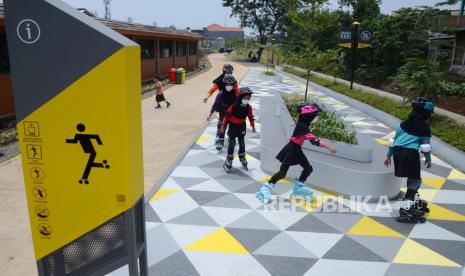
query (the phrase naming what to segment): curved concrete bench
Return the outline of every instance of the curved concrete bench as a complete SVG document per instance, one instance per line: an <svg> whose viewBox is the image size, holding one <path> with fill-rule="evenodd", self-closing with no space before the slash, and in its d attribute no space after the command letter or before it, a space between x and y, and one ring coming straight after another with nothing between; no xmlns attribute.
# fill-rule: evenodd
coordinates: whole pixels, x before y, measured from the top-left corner
<svg viewBox="0 0 465 276"><path fill-rule="evenodd" d="M384 168L380 162L372 162L371 160L381 160L385 153L385 149L376 146L376 142L366 139L366 148L340 143L333 143L340 152L339 156L330 155L309 144L304 144L303 150L315 170L308 181L310 185L323 190L346 196L371 196L373 201L383 196L393 199L398 197L400 193L401 179L395 177L391 168ZM270 174L277 172L281 164L275 157L282 148L288 141L295 125L279 95L279 98L274 96L262 96L260 100L261 128L261 169ZM301 169L298 165L289 170L288 177L299 177ZM368 162L366 154L372 152ZM361 152L360 156L356 156Z"/></svg>

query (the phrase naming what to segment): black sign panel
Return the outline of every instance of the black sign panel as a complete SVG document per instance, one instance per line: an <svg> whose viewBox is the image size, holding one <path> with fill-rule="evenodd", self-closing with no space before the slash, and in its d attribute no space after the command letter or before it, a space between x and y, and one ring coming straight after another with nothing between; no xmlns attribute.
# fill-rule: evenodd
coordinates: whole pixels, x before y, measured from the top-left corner
<svg viewBox="0 0 465 276"><path fill-rule="evenodd" d="M363 29L361 29L359 33L359 43L364 44L372 44L373 40L373 32L371 29L365 28Z"/></svg>

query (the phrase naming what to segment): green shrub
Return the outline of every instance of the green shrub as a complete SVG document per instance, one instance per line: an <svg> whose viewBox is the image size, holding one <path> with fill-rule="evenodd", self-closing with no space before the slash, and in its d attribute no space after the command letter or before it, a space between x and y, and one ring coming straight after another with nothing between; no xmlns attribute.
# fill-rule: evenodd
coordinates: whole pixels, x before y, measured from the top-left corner
<svg viewBox="0 0 465 276"><path fill-rule="evenodd" d="M312 133L320 137L336 141L344 142L350 144L357 144L358 142L356 137L356 133L353 129L349 130L343 118L333 111L327 111L323 105L322 111L318 117L317 121L311 125L311 129ZM302 95L294 94L284 94L283 97L285 103L291 115L295 121L297 120L299 115L297 110L297 106L304 101L304 97Z"/></svg>
<svg viewBox="0 0 465 276"><path fill-rule="evenodd" d="M7 145L18 141L18 136L17 129L15 128L7 128L9 129L0 130L0 146L5 146Z"/></svg>
<svg viewBox="0 0 465 276"><path fill-rule="evenodd" d="M320 85L357 100L372 106L402 120L407 119L411 109L409 104L401 102L388 98L359 90L350 90L350 88L344 85L325 80L311 75L311 81ZM459 123L445 116L437 114L433 114L432 118L429 121L430 126L433 134L445 142L456 147L460 150L465 152L465 125ZM284 71L301 77L305 77L305 73L288 67L285 67Z"/></svg>
<svg viewBox="0 0 465 276"><path fill-rule="evenodd" d="M266 70L265 75L270 76L276 76L276 73L273 71L267 71Z"/></svg>

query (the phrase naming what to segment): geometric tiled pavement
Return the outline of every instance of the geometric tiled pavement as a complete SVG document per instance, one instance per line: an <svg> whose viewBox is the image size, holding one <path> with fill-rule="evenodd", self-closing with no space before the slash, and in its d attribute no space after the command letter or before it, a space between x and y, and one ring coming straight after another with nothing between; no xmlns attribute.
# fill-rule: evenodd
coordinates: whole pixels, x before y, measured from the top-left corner
<svg viewBox="0 0 465 276"><path fill-rule="evenodd" d="M249 128L246 137L249 171L242 169L236 158L235 167L228 175L222 168L226 153L217 153L213 145L216 128L216 119L211 123L151 200L146 209L148 249L148 259L151 275L420 275L465 275L465 175L435 157L432 170L423 171L424 182L420 191L421 196L430 202L431 212L424 224L402 224L395 221L396 210L375 210L373 204L366 204L369 208L359 209L353 201L315 190L316 201L310 205L299 202L289 202L289 196L292 186L289 180L282 180L273 191L275 204L265 207L255 197L255 192L270 177L260 170L260 130L259 97L270 93L273 88L279 91L301 91L305 88L299 81L285 76L281 84L262 77L262 69L254 68L249 71L241 86L250 86L256 93L251 100L257 120L257 133L253 134ZM354 121L357 131L372 130L374 139L384 145L392 130L363 114L348 112L352 108L329 98L314 89L310 93L346 112L345 116ZM329 204L342 206L345 212L329 211L324 207ZM123 267L110 275L127 275L127 268Z"/></svg>

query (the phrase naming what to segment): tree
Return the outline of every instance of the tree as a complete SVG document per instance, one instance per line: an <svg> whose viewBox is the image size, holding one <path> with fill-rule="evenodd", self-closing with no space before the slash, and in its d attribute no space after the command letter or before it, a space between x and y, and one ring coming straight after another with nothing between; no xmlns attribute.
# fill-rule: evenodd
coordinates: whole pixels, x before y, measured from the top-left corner
<svg viewBox="0 0 465 276"><path fill-rule="evenodd" d="M353 13L353 18L358 21L365 21L363 20L374 18L380 15L380 5L382 2L382 0L338 0L339 6L344 7L342 6L352 7Z"/></svg>
<svg viewBox="0 0 465 276"><path fill-rule="evenodd" d="M277 31L281 30L285 16L290 8L298 6L302 4L302 0L223 0L223 6L232 8L231 16L238 16L242 26L252 28L257 31L258 40L261 45L267 44L267 39ZM264 48L260 46L258 53L258 58L260 59Z"/></svg>

